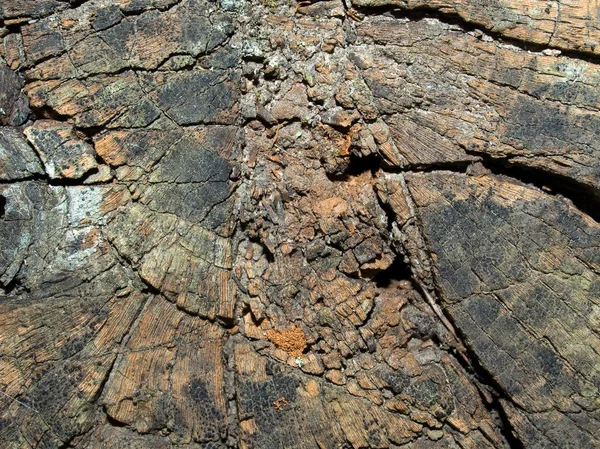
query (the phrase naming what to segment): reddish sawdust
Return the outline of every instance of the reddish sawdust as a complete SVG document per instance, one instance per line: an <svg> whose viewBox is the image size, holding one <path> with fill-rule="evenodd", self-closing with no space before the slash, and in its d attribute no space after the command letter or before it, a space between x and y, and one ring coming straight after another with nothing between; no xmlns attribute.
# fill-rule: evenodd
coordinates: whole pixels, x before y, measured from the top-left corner
<svg viewBox="0 0 600 449"><path fill-rule="evenodd" d="M282 410L284 407L288 405L288 401L283 397L280 397L273 403L275 408L278 410Z"/></svg>
<svg viewBox="0 0 600 449"><path fill-rule="evenodd" d="M305 336L301 329L297 326L293 326L288 329L283 331L271 330L266 331L267 338L279 348L287 352L290 357L299 357L302 353L307 343Z"/></svg>

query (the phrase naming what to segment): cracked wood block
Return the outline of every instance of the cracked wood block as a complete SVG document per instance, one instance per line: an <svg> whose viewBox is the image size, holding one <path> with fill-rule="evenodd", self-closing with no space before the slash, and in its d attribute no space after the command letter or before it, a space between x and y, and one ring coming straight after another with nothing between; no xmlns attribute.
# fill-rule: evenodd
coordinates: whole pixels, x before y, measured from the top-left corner
<svg viewBox="0 0 600 449"><path fill-rule="evenodd" d="M22 27L23 45L27 60L25 64L31 68L27 72L28 79L54 79L81 78L104 73L115 73L125 69L156 70L173 55L187 54L194 58L207 55L227 40L233 32L231 15L218 11L208 12L203 1L188 0L170 9L165 10L166 4L147 5L140 2L136 14L132 14L133 5L120 5L108 2L93 1L85 3L76 9L68 9Z"/></svg>
<svg viewBox="0 0 600 449"><path fill-rule="evenodd" d="M116 276L112 282L102 286L97 277L109 270L121 271L121 267L115 266L116 258L110 245L98 227L119 207L125 204L130 198L126 189L116 186L70 187L50 186L41 181L0 184L0 193L4 199L2 223L0 230L1 247L0 252L2 283L8 296L23 294L28 291L28 299L46 299L56 295L77 295L79 289L98 288L113 293L122 287L123 275Z"/></svg>
<svg viewBox="0 0 600 449"><path fill-rule="evenodd" d="M23 134L16 129L7 127L0 128L0 157L3 163L0 167L0 181L11 181L38 176L44 173L41 163L34 150L28 144Z"/></svg>
<svg viewBox="0 0 600 449"><path fill-rule="evenodd" d="M0 400L2 405L0 439L4 447L21 447L33 444L42 447L56 447L91 428L97 418L96 401L115 360L114 348L122 341L135 317L144 297L138 294L126 295L118 297L91 296L84 300L77 296L51 301L3 302L0 315L0 344L2 348L0 370L5 395ZM11 397L19 397L18 401L11 400Z"/></svg>
<svg viewBox="0 0 600 449"><path fill-rule="evenodd" d="M396 442L407 441L421 430L422 426L406 418L387 412L381 412L375 407L334 389L308 377L300 376L279 367L270 361L255 354L247 344L238 344L235 351L236 371L240 374L237 387L239 397L238 408L241 415L247 417L241 424L243 448L255 448L284 446L292 448L301 447L338 447L346 440L355 447L359 447L369 440L376 438L383 442L389 439ZM353 409L351 414L345 408Z"/></svg>
<svg viewBox="0 0 600 449"><path fill-rule="evenodd" d="M47 175L52 179L63 178L76 179L80 178L92 169L97 168L94 149L91 145L77 138L72 127L56 121L46 120L39 120L33 125L26 128L24 132L29 142L33 145L44 165Z"/></svg>
<svg viewBox="0 0 600 449"><path fill-rule="evenodd" d="M201 443L180 444L171 442L168 437L159 435L143 435L135 431L121 427L114 427L110 425L105 425L97 429L94 433L90 441L86 446L81 446L87 449L120 449L124 448L137 449L171 449L175 448L188 449L225 449L228 447L220 443L211 442Z"/></svg>
<svg viewBox="0 0 600 449"><path fill-rule="evenodd" d="M32 108L49 108L59 114L68 117L73 117L75 125L84 128L103 126L110 128L142 128L150 125L160 119L165 122L165 126L203 124L232 124L237 110L236 100L238 96L233 87L238 75L235 71L221 73L217 72L191 71L180 73L166 73L152 72L139 75L133 71L128 71L111 76L103 75L86 78L82 80L74 79L39 81L28 84L26 91L31 98Z"/></svg>
<svg viewBox="0 0 600 449"><path fill-rule="evenodd" d="M598 242L600 226L578 210L568 201L506 178L489 176L477 177L446 173L406 175L408 193L414 202L416 216L422 225L424 238L431 256L435 282L448 313L485 370L495 379L506 396L503 402L510 421L526 447L593 447L599 444L596 430L600 419L599 387L600 375L600 339L598 335L598 272L600 265Z"/></svg>
<svg viewBox="0 0 600 449"><path fill-rule="evenodd" d="M6 0L3 4L1 10L3 20L10 20L17 23L27 21L27 19L38 19L49 15L56 11L64 10L68 7L67 1L55 0Z"/></svg>
<svg viewBox="0 0 600 449"><path fill-rule="evenodd" d="M0 86L3 86L0 90L0 125L11 126L21 126L26 122L29 112L27 97L21 92L24 82L14 71L9 68L4 60L0 59Z"/></svg>
<svg viewBox="0 0 600 449"><path fill-rule="evenodd" d="M117 360L100 400L111 418L141 433L168 432L173 444L188 444L194 441L219 443L227 427L227 418L221 350L225 331L220 327L197 318L190 317L160 297L153 297L148 301L131 331L130 336Z"/></svg>
<svg viewBox="0 0 600 449"><path fill-rule="evenodd" d="M600 183L600 172L597 140L598 128L598 96L595 86L600 75L597 65L575 59L528 52L468 33L434 20L421 20L403 23L396 20L373 18L360 23L357 30L369 44L363 50L350 53L350 57L358 66L378 111L387 117L369 128L383 157L389 159L392 154L392 167L448 166L467 163L481 157L492 163L498 162L554 174L588 190L597 196Z"/></svg>
<svg viewBox="0 0 600 449"><path fill-rule="evenodd" d="M435 419L427 413L415 411L409 414L397 403L382 408L351 394L344 389L330 385L317 378L296 374L289 368L283 368L274 362L255 353L248 343L237 343L234 352L236 371L239 375L236 388L238 395L238 411L242 419L240 424L242 448L284 447L339 447L345 441L353 447L391 447L412 441L411 446L426 448L433 440L438 447L453 447L455 437L450 430L425 430L432 424ZM460 429L467 437L457 437L464 447L504 447L499 439L494 440L493 433L480 433L476 427L492 429L482 408L479 424L472 421L472 432L467 428ZM466 398L475 392L462 396L466 403L471 400ZM452 376L447 379L453 384L456 379ZM459 421L454 421L453 426L460 427ZM421 393L427 394L421 385ZM469 383L464 379L464 388Z"/></svg>
<svg viewBox="0 0 600 449"><path fill-rule="evenodd" d="M430 449L598 446L597 223L575 207L591 213L598 188L598 68L594 60L595 20L591 3L400 1L391 6L414 11L361 8L365 20L349 21L341 1L326 1L296 10L288 3L189 0L7 0L0 4L0 390L0 447L62 448L311 448ZM526 172L544 191L519 182ZM573 196L574 205L550 190ZM592 199L588 207L572 193Z"/></svg>
<svg viewBox="0 0 600 449"><path fill-rule="evenodd" d="M232 320L236 293L236 287L231 278L229 271L232 265L231 244L229 240L188 221L179 219L169 214L154 213L146 207L137 205L117 216L108 226L107 237L121 255L131 262L143 280L188 312L213 319L217 316Z"/></svg>
<svg viewBox="0 0 600 449"><path fill-rule="evenodd" d="M598 5L590 0L552 0L545 2L530 0L493 0L480 3L464 0L353 0L353 5L366 8L388 6L402 9L408 12L438 12L443 15L456 16L469 25L483 28L497 35L527 43L531 43L544 47L558 48L562 50L580 52L594 55L600 51L598 46L600 42Z"/></svg>

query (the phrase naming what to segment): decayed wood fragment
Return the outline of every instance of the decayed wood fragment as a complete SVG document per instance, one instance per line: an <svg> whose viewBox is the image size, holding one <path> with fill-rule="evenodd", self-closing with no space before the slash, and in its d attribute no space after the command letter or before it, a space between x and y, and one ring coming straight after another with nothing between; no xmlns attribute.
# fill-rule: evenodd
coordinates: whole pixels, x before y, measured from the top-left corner
<svg viewBox="0 0 600 449"><path fill-rule="evenodd" d="M565 201L509 179L486 176L476 177L445 173L407 176L408 193L414 199L424 235L433 259L434 277L447 313L466 337L466 342L479 356L480 363L496 380L507 395L506 412L526 447L566 447L570 444L591 448L598 444L595 429L598 423L598 378L600 341L594 316L597 308L598 238L600 226ZM577 427L570 425L577 414Z"/></svg>
<svg viewBox="0 0 600 449"><path fill-rule="evenodd" d="M468 23L478 26L505 37L535 44L567 50L595 54L599 51L600 34L598 32L598 5L590 0L553 0L545 2L538 2L534 0L496 0L480 3L465 0L356 0L352 3L360 7L387 6L398 7L408 11L438 11L442 14L456 16Z"/></svg>
<svg viewBox="0 0 600 449"><path fill-rule="evenodd" d="M300 8L280 2L228 0L5 0L0 6L0 448L148 448L217 449L332 448L413 449L596 448L600 421L599 257L597 212L600 180L597 16L594 2L364 0L315 2Z"/></svg>

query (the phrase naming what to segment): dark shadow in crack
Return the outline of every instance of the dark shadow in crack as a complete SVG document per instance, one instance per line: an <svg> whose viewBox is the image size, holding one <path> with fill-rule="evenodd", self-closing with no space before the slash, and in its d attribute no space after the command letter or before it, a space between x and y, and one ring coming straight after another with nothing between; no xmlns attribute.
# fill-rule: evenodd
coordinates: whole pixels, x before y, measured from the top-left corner
<svg viewBox="0 0 600 449"><path fill-rule="evenodd" d="M6 205L7 201L5 196L1 195L0 196L0 218L4 218L6 211Z"/></svg>
<svg viewBox="0 0 600 449"><path fill-rule="evenodd" d="M385 288L390 286L393 281L408 280L412 282L412 272L410 267L404 260L404 255L396 255L391 265L386 269L376 274L373 279L378 288Z"/></svg>

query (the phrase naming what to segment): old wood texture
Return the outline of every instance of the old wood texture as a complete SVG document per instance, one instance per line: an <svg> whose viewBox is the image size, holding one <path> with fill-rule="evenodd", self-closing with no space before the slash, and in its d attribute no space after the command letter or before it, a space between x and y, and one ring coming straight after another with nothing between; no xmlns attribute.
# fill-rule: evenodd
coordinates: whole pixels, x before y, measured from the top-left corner
<svg viewBox="0 0 600 449"><path fill-rule="evenodd" d="M594 2L365 0L304 3L233 0L3 0L0 9L0 448L363 449L595 449L600 445L600 77L598 8Z"/></svg>

